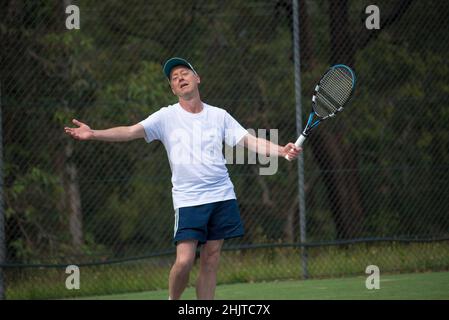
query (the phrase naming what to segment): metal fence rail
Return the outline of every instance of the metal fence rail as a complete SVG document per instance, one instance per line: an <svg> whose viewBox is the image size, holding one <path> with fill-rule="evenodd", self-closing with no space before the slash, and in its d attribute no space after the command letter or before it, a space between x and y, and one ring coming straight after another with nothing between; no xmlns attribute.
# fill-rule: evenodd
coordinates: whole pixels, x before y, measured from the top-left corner
<svg viewBox="0 0 449 320"><path fill-rule="evenodd" d="M359 81L352 102L338 118L322 124L305 143L303 160L304 184L298 179L298 163L273 158L269 164L249 163L247 153L244 163L227 165L235 187L246 232L243 238L230 240L225 246L219 282L299 278L324 276L337 276L362 272L381 251L384 256L377 262L384 271L448 269L449 203L446 190L449 186L449 89L447 20L449 4L441 1L378 1L380 29L367 29L366 20L373 14L365 11L369 3L360 0L320 1L194 1L18 1L4 1L0 13L0 99L2 146L0 240L4 237L5 252L0 249L0 284L3 275L7 298L42 298L165 288L174 248L171 242L174 218L171 196L170 168L162 144L137 141L126 143L78 142L64 135L63 129L74 117L97 129L135 124L160 108L176 102L160 67L171 55L189 58L201 77L200 91L205 102L226 109L245 127L260 135L274 133L280 145L295 140L309 109L312 87L330 64L345 63L355 68ZM83 290L69 292L64 286L66 264L83 265ZM66 29L66 6L75 5L80 9L80 29ZM302 233L299 222L301 213L305 218Z"/></svg>

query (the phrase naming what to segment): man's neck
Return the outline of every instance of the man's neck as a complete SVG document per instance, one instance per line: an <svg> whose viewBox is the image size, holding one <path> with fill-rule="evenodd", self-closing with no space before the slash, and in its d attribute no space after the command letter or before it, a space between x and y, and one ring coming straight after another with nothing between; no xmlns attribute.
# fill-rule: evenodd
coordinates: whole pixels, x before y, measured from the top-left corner
<svg viewBox="0 0 449 320"><path fill-rule="evenodd" d="M179 103L183 109L191 113L198 113L202 111L203 109L203 104L199 96L194 98L186 100L181 98L179 98Z"/></svg>

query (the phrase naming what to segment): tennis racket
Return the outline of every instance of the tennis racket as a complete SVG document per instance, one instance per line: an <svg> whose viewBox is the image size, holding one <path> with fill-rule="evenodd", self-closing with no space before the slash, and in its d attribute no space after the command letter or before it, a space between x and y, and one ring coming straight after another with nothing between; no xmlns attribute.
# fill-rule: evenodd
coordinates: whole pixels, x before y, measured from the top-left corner
<svg viewBox="0 0 449 320"><path fill-rule="evenodd" d="M310 114L306 125L302 133L294 144L300 148L313 129L317 127L321 121L333 117L339 112L341 112L346 104L350 99L354 90L356 79L354 71L348 66L342 64L338 64L329 68L323 76L322 76L314 90L314 93L312 97L312 110ZM286 154L285 158L290 161L290 158Z"/></svg>

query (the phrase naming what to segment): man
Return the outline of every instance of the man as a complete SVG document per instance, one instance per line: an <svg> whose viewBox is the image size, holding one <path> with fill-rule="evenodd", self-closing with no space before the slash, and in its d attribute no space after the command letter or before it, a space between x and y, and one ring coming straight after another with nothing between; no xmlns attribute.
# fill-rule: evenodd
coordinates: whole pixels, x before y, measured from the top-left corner
<svg viewBox="0 0 449 320"><path fill-rule="evenodd" d="M172 91L178 98L178 103L161 109L139 123L131 126L117 127L104 130L94 130L74 118L73 123L79 127L73 128L65 127L65 132L76 139L83 140L122 141L144 138L148 143L154 140L160 140L166 149L172 172L172 191L175 213L174 242L176 246L176 259L169 276L169 299L179 299L187 286L190 272L194 263L197 246L201 244L200 257L200 269L196 289L197 299L214 299L216 283L216 277L221 249L225 239L243 236L244 232L233 185L229 177L222 151L223 140L232 147L238 144L243 145L252 151L266 155L284 157L288 154L290 159L296 158L301 151L292 142L282 147L260 138L251 135L225 110L208 105L201 101L199 91L200 77L190 63L184 59L175 57L168 60L162 68L169 82Z"/></svg>

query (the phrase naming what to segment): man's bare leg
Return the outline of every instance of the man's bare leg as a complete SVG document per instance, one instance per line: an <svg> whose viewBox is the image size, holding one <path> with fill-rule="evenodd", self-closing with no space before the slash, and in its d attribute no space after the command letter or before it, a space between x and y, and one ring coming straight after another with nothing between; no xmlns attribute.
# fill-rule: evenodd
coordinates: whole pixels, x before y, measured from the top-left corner
<svg viewBox="0 0 449 320"><path fill-rule="evenodd" d="M197 298L200 300L210 300L214 299L216 284L216 278L218 269L219 261L221 250L224 240L212 240L208 241L202 246L200 254L200 269L196 288Z"/></svg>
<svg viewBox="0 0 449 320"><path fill-rule="evenodd" d="M185 289L188 283L189 279L189 275L194 263L195 259L195 254L198 241L196 240L186 240L178 243L176 249L176 259L174 264L170 272L169 279L169 300L178 300L181 296Z"/></svg>

